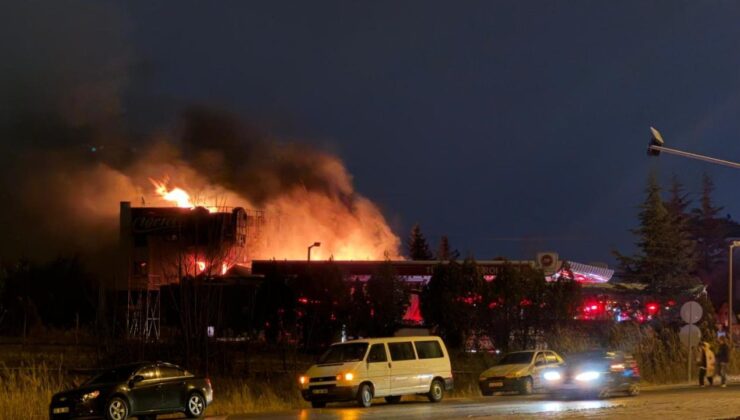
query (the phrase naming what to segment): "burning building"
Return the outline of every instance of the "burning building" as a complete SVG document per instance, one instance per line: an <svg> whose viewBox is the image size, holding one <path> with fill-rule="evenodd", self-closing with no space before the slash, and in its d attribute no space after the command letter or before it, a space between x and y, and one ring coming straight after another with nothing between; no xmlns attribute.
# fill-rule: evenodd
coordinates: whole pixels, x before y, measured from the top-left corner
<svg viewBox="0 0 740 420"><path fill-rule="evenodd" d="M117 287L127 289L127 327L129 335L159 336L160 290L163 286L179 283L185 277L204 276L208 277L223 275L234 265L245 263L249 260L249 243L258 241L260 228L265 221L262 212L249 212L243 208L165 207L132 207L130 202L120 202L120 248L122 281Z"/></svg>

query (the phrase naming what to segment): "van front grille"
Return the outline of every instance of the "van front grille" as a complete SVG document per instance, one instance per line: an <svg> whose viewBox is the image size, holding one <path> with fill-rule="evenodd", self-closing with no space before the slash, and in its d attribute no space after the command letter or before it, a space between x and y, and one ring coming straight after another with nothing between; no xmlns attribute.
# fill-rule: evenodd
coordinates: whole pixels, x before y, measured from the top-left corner
<svg viewBox="0 0 740 420"><path fill-rule="evenodd" d="M311 383L320 382L324 382L335 381L337 377L333 376L328 376L326 377L313 377L309 379L310 384Z"/></svg>

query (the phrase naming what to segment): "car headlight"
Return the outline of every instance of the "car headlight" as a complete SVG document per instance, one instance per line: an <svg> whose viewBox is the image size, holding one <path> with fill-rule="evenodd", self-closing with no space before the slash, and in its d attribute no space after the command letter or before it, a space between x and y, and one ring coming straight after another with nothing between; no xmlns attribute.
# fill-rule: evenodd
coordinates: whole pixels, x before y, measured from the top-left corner
<svg viewBox="0 0 740 420"><path fill-rule="evenodd" d="M349 372L348 373L340 374L336 376L336 380L339 381L343 380L348 381L350 381L354 379L354 377L353 373Z"/></svg>
<svg viewBox="0 0 740 420"><path fill-rule="evenodd" d="M561 379L561 376L559 372L555 371L548 371L543 374L543 378L548 381L556 381Z"/></svg>
<svg viewBox="0 0 740 420"><path fill-rule="evenodd" d="M581 381L585 381L583 382L592 381L597 379L600 377L600 373L595 371L587 371L577 375L574 380Z"/></svg>
<svg viewBox="0 0 740 420"><path fill-rule="evenodd" d="M100 393L99 390L95 390L95 391L88 393L84 394L82 397L82 402L86 402L87 401L92 400L98 397Z"/></svg>
<svg viewBox="0 0 740 420"><path fill-rule="evenodd" d="M300 376L299 379L299 383L302 385L306 384L308 382L308 378L305 376Z"/></svg>

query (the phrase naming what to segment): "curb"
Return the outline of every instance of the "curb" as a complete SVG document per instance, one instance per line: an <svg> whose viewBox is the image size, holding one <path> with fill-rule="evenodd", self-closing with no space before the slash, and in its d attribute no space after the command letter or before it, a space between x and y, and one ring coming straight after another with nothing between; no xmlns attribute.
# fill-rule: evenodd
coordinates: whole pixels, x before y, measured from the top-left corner
<svg viewBox="0 0 740 420"><path fill-rule="evenodd" d="M698 379L697 381L658 385L648 384L640 384L641 390L645 391L678 389L693 388L699 388ZM726 382L728 387L733 387L740 383L740 378L734 377L732 378L728 377ZM719 388L719 378L716 378L714 385L709 388L715 387Z"/></svg>

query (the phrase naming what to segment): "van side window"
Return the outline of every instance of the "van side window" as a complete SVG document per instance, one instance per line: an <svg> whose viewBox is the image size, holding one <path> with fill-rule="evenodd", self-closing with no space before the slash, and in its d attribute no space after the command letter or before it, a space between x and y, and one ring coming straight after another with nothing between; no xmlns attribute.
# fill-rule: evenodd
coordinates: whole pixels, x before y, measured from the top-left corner
<svg viewBox="0 0 740 420"><path fill-rule="evenodd" d="M388 343L390 353L392 361L414 360L416 359L413 347L411 342L399 342L395 343Z"/></svg>
<svg viewBox="0 0 740 420"><path fill-rule="evenodd" d="M375 344L372 345L367 358L367 362L371 363L374 362L387 362L387 355L383 344Z"/></svg>
<svg viewBox="0 0 740 420"><path fill-rule="evenodd" d="M419 359L443 358L444 355L438 341L431 340L433 341L418 341L414 342Z"/></svg>

